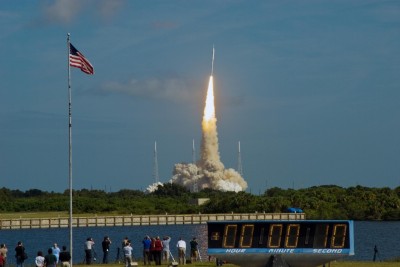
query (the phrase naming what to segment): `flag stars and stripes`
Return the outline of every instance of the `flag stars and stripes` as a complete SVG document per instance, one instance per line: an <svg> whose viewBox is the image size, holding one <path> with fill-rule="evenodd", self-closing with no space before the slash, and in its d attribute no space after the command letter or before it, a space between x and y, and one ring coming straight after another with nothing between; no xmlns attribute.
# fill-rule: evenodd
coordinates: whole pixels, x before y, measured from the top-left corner
<svg viewBox="0 0 400 267"><path fill-rule="evenodd" d="M69 61L69 65L72 67L80 68L81 70L82 71L88 74L94 74L94 69L91 63L86 59L84 55L80 52L70 43Z"/></svg>

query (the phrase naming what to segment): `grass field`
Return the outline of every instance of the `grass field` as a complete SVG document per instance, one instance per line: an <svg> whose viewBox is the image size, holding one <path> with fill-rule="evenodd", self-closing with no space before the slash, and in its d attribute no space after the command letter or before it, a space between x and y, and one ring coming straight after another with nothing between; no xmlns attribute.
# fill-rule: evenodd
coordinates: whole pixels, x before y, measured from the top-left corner
<svg viewBox="0 0 400 267"><path fill-rule="evenodd" d="M400 263L398 262L371 262L351 262L343 261L341 262L333 262L329 265L332 267L359 267L363 266L368 267L391 267L400 266Z"/></svg>
<svg viewBox="0 0 400 267"><path fill-rule="evenodd" d="M339 261L337 262L333 262L329 264L326 265L326 267L399 267L400 263L398 262L357 262ZM190 264L184 265L188 267L194 266L192 267L210 267L215 266L217 265L213 262L200 262L196 263ZM101 266L114 267L124 267L124 265L122 264L109 264L107 265L103 265ZM227 267L237 267L237 265L229 264L225 264L222 266ZM145 266L142 262L138 262L139 266ZM166 267L170 266L167 264L163 264L160 266ZM74 264L74 266L79 266L83 267L88 265L78 265Z"/></svg>

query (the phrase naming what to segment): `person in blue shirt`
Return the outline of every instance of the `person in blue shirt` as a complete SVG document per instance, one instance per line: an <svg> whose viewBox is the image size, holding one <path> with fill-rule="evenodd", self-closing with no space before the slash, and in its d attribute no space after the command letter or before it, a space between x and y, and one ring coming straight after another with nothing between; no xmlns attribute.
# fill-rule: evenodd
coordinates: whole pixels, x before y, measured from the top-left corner
<svg viewBox="0 0 400 267"><path fill-rule="evenodd" d="M56 256L57 262L58 265L59 259L60 249L57 244L58 243L54 243L53 247L52 248L52 254Z"/></svg>
<svg viewBox="0 0 400 267"><path fill-rule="evenodd" d="M151 265L150 259L151 261L150 254L151 256L150 252L151 240L149 236L146 236L143 240L142 242L143 246L143 251L144 265Z"/></svg>

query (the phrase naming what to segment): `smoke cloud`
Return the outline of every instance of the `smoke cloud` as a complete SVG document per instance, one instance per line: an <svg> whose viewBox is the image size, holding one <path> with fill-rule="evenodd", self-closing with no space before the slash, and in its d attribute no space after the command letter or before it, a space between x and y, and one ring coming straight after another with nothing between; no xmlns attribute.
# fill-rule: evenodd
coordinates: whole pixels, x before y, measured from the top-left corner
<svg viewBox="0 0 400 267"><path fill-rule="evenodd" d="M207 188L225 191L234 191L236 192L245 190L247 187L247 183L235 169L226 169L220 159L218 137L214 103L213 82L213 76L210 76L202 124L202 136L200 156L200 160L194 164L195 163L181 163L175 164L172 177L170 182L182 185L192 191L196 186L199 190Z"/></svg>

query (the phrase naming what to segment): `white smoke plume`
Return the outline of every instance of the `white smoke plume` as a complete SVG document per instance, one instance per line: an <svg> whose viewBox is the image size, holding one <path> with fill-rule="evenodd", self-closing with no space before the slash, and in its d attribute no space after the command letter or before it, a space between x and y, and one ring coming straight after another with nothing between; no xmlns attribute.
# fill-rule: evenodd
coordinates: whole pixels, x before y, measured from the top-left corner
<svg viewBox="0 0 400 267"><path fill-rule="evenodd" d="M209 188L224 191L234 191L236 192L245 190L247 187L247 183L235 169L226 169L220 160L217 129L214 103L213 82L213 76L210 76L210 79L207 94L206 102L202 124L201 158L196 164L190 163L179 163L174 165L173 176L170 182L179 184L184 186L191 191L196 183L198 189Z"/></svg>
<svg viewBox="0 0 400 267"><path fill-rule="evenodd" d="M154 183L148 186L145 191L146 193L150 193L155 192L158 188L158 186L163 186L163 184L159 182L155 182L157 183Z"/></svg>

